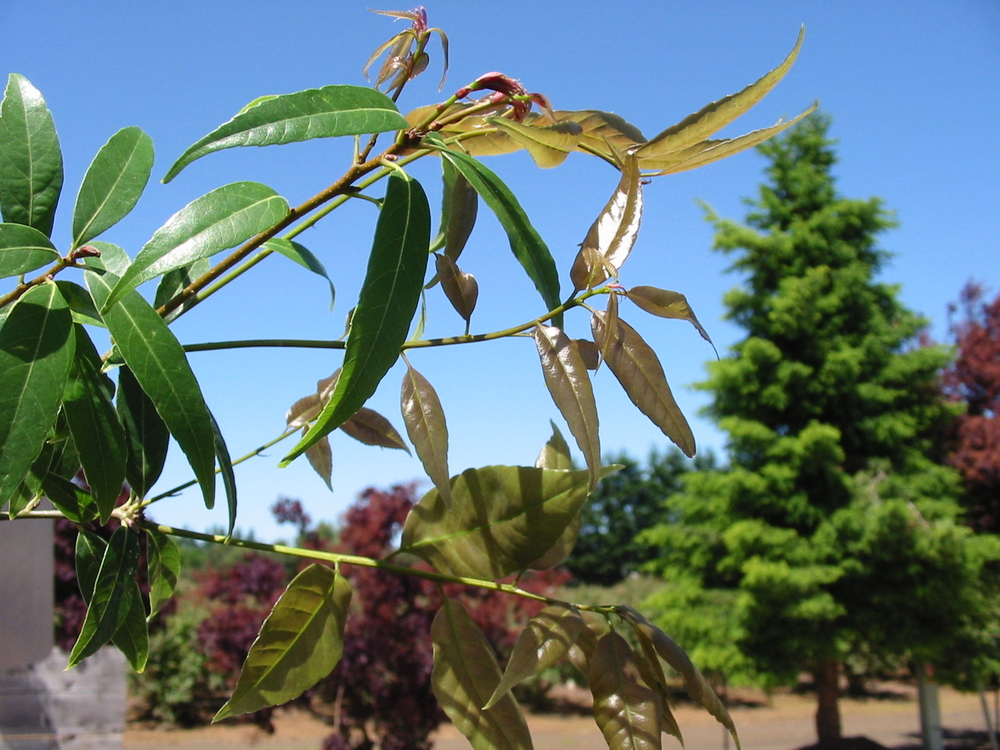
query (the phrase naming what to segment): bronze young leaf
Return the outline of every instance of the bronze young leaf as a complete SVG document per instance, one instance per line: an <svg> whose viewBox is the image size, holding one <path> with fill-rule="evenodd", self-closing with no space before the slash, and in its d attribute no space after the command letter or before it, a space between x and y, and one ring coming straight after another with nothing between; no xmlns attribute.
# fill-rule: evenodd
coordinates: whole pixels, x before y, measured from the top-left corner
<svg viewBox="0 0 1000 750"><path fill-rule="evenodd" d="M579 511L552 547L543 555L528 565L528 569L541 571L550 569L563 562L574 549L582 522L582 516ZM569 447L555 423L550 421L553 433L540 452L535 463L536 468L560 470L573 470L573 465Z"/></svg>
<svg viewBox="0 0 1000 750"><path fill-rule="evenodd" d="M447 458L448 448L448 432L444 412L436 392L426 379L407 362L407 370L404 374L401 391L401 410L408 435L425 470L437 489L446 507L451 506L451 489Z"/></svg>
<svg viewBox="0 0 1000 750"><path fill-rule="evenodd" d="M590 661L588 676L594 699L593 715L611 750L658 750L662 747L661 740L660 712L658 708L659 697L648 687L642 683L632 650L623 637L612 631L599 638Z"/></svg>
<svg viewBox="0 0 1000 750"><path fill-rule="evenodd" d="M459 315L469 324L478 298L478 284L472 275L461 271L453 259L445 255L435 255L436 271L446 297Z"/></svg>
<svg viewBox="0 0 1000 750"><path fill-rule="evenodd" d="M633 286L625 295L643 310L653 315L665 318L686 320L692 323L701 336L708 342L712 343L710 336L698 320L684 295L677 292L665 290L650 286Z"/></svg>
<svg viewBox="0 0 1000 750"><path fill-rule="evenodd" d="M389 420L377 412L366 407L362 407L339 428L353 438L367 445L403 450L409 453L409 449Z"/></svg>

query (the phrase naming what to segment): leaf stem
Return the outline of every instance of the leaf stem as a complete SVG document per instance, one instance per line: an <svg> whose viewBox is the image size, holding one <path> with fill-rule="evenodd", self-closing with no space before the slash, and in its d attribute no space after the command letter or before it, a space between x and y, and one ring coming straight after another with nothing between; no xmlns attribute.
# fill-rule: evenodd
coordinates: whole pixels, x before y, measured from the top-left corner
<svg viewBox="0 0 1000 750"><path fill-rule="evenodd" d="M66 268L71 267L79 267L74 260L67 258L60 258L52 267L30 281L19 283L12 291L0 298L0 309L16 301L29 290L34 287L51 280L53 277Z"/></svg>

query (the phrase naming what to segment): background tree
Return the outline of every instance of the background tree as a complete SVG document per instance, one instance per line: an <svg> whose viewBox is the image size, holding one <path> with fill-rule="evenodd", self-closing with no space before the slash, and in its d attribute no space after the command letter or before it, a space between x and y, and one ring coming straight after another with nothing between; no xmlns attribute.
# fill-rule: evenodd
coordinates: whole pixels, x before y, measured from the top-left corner
<svg viewBox="0 0 1000 750"><path fill-rule="evenodd" d="M748 333L727 358L710 364L710 378L700 386L714 395L709 412L728 434L731 472L689 474L671 505L674 523L663 524L645 538L662 546L659 569L669 577L707 588L736 590L739 645L757 669L777 680L794 681L801 670L811 672L818 695L817 728L821 746L835 746L841 738L837 682L847 653L879 661L920 653L931 657L977 605L978 572L995 551L981 546L957 523L957 474L944 466L938 431L952 416L939 394L937 374L949 360L946 348L915 345L924 321L899 303L897 289L876 279L888 256L877 244L877 236L894 224L879 199L851 200L837 195L832 170L835 160L827 116L814 116L758 150L768 158L767 177L743 225L708 214L716 229L715 248L737 256L731 269L746 274L745 283L726 294L727 316Z"/></svg>

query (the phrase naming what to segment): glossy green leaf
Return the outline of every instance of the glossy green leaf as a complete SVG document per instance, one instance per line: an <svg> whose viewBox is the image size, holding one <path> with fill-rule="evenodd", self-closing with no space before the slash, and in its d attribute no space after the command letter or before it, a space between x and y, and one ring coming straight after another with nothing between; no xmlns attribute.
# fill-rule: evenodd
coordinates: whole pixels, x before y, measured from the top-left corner
<svg viewBox="0 0 1000 750"><path fill-rule="evenodd" d="M63 180L63 165L61 151L52 116L41 94L29 81L19 74L10 74L0 110L0 211L3 221L26 225L35 228L47 236L51 236L55 212Z"/></svg>
<svg viewBox="0 0 1000 750"><path fill-rule="evenodd" d="M633 403L676 444L688 457L692 457L696 451L693 433L673 397L656 354L628 324L619 319L617 326L610 330L603 312L597 311L592 316L592 325L595 341L604 353L605 360Z"/></svg>
<svg viewBox="0 0 1000 750"><path fill-rule="evenodd" d="M131 260L125 250L119 246L112 243L96 240L88 244L100 252L100 256L84 258L85 267L95 270L108 271L118 277L124 274L131 264Z"/></svg>
<svg viewBox="0 0 1000 750"><path fill-rule="evenodd" d="M409 127L392 100L372 88L343 85L332 85L284 95L260 97L242 110L234 117L189 147L171 167L163 179L164 183L169 182L187 165L207 154L232 147L277 145L318 138L386 132Z"/></svg>
<svg viewBox="0 0 1000 750"><path fill-rule="evenodd" d="M430 490L411 510L404 525L401 550L422 558L439 571L453 575L495 580L522 570L549 550L571 522L586 500L589 490L588 474L584 471L559 471L513 466L491 466L478 469L469 469L451 480L451 507L445 504L437 489Z"/></svg>
<svg viewBox="0 0 1000 750"><path fill-rule="evenodd" d="M471 321L471 316L475 309L478 298L478 283L472 275L461 271L455 262L446 255L436 255L435 260L436 271L446 297L456 311L467 323Z"/></svg>
<svg viewBox="0 0 1000 750"><path fill-rule="evenodd" d="M538 167L545 169L556 167L563 163L570 153L576 149L582 137L583 129L579 123L571 121L559 122L548 125L540 125L532 126L501 117L491 117L486 120L490 125L497 128L527 150Z"/></svg>
<svg viewBox="0 0 1000 750"><path fill-rule="evenodd" d="M149 584L150 617L151 619L173 595L180 573L181 565L179 548L169 536L153 529L146 528L147 552L147 564Z"/></svg>
<svg viewBox="0 0 1000 750"><path fill-rule="evenodd" d="M601 457L598 416L595 398L586 365L567 335L559 328L540 324L535 327L533 334L539 354L546 386L560 412L566 420L571 432L584 455L591 478L591 487L595 487L599 477Z"/></svg>
<svg viewBox="0 0 1000 750"><path fill-rule="evenodd" d="M232 536L236 521L238 506L238 494L233 463L220 428L214 416L209 412L213 433L213 439L215 454L223 481L223 485L227 503L228 521L227 538Z"/></svg>
<svg viewBox="0 0 1000 750"><path fill-rule="evenodd" d="M155 292L153 306L158 309L174 298L194 281L204 275L211 267L211 261L207 258L203 258L180 268L169 271L161 276ZM196 299L192 297L163 317L166 322L170 322L196 303Z"/></svg>
<svg viewBox="0 0 1000 750"><path fill-rule="evenodd" d="M529 621L515 643L502 678L483 710L488 710L516 684L551 666L564 657L585 625L577 610L563 605L549 605Z"/></svg>
<svg viewBox="0 0 1000 750"><path fill-rule="evenodd" d="M89 605L91 601L103 558L108 544L103 538L82 529L77 536L75 547L75 569L77 580L77 584L84 602Z"/></svg>
<svg viewBox="0 0 1000 750"><path fill-rule="evenodd" d="M128 662L137 673L142 673L146 666L149 653L149 638L146 614L141 593L134 576L126 585L131 589L128 598L128 606L124 618L112 637L112 642L123 654Z"/></svg>
<svg viewBox="0 0 1000 750"><path fill-rule="evenodd" d="M362 407L340 427L342 431L363 444L380 447L401 450L409 453L409 449L389 420L374 410Z"/></svg>
<svg viewBox="0 0 1000 750"><path fill-rule="evenodd" d="M448 431L444 412L436 392L430 383L407 362L407 369L403 377L401 392L401 410L406 430L425 471L441 495L446 507L451 505L451 488L447 457L448 451Z"/></svg>
<svg viewBox="0 0 1000 750"><path fill-rule="evenodd" d="M52 474L47 474L41 481L41 488L48 500L71 522L80 524L88 523L97 519L99 515L99 510L92 496L74 483L62 477Z"/></svg>
<svg viewBox="0 0 1000 750"><path fill-rule="evenodd" d="M16 495L21 482L40 453L56 419L74 353L75 343L70 312L55 283L44 283L29 290L15 303L0 331L0 508Z"/></svg>
<svg viewBox="0 0 1000 750"><path fill-rule="evenodd" d="M124 527L119 527L113 535L104 552L85 619L79 636L71 652L68 666L72 667L95 652L112 638L125 620L130 605L138 569L139 551L138 536Z"/></svg>
<svg viewBox="0 0 1000 750"><path fill-rule="evenodd" d="M685 320L691 322L705 340L712 343L707 332L698 320L683 294L650 286L635 286L627 291L626 296L643 310L658 317Z"/></svg>
<svg viewBox="0 0 1000 750"><path fill-rule="evenodd" d="M287 201L265 185L252 182L236 182L216 189L196 199L176 213L158 230L137 255L129 268L121 277L102 309L106 309L115 304L128 292L144 282L173 270L185 267L197 260L235 246L269 228L285 217L288 211Z"/></svg>
<svg viewBox="0 0 1000 750"><path fill-rule="evenodd" d="M532 281L550 310L560 306L559 278L555 263L548 248L529 220L526 214L514 195L498 176L476 159L458 151L441 150L441 157L451 163L469 182L496 215L506 233L512 251ZM554 325L560 325L560 321L555 320Z"/></svg>
<svg viewBox="0 0 1000 750"><path fill-rule="evenodd" d="M529 570L548 570L562 563L569 555L575 546L582 523L582 513L577 514L551 548L543 555L528 565ZM553 430L553 434L543 447L535 463L535 468L559 470L573 470L573 465L569 447L555 423L550 421Z"/></svg>
<svg viewBox="0 0 1000 750"><path fill-rule="evenodd" d="M153 166L154 152L152 139L138 127L130 127L117 131L100 150L89 167L80 188L75 205L72 225L73 247L78 247L105 231L126 216L134 207L144 191Z"/></svg>
<svg viewBox="0 0 1000 750"><path fill-rule="evenodd" d="M104 323L89 292L78 284L65 280L58 280L55 282L71 311L74 322L79 324L105 327Z"/></svg>
<svg viewBox="0 0 1000 750"><path fill-rule="evenodd" d="M87 482L99 510L101 523L107 523L122 491L126 473L127 446L124 428L112 401L114 386L108 377L102 373L100 355L83 327L75 325L76 340L74 361L65 389L63 407L74 442L77 447Z"/></svg>
<svg viewBox="0 0 1000 750"><path fill-rule="evenodd" d="M141 387L155 406L156 410L187 457L201 488L206 507L213 508L215 495L215 436L210 415L200 388L181 345L166 324L138 292L128 291L119 303L104 312L105 322L119 351ZM99 307L105 308L116 276L87 271L86 276L88 287Z"/></svg>
<svg viewBox="0 0 1000 750"><path fill-rule="evenodd" d="M161 474L167 454L170 434L166 424L157 412L154 403L145 393L129 367L124 366L118 369L119 375L116 406L125 431L127 444L126 479L133 493L140 498L144 498Z"/></svg>
<svg viewBox="0 0 1000 750"><path fill-rule="evenodd" d="M364 281L347 340L342 372L330 397L311 429L279 465L285 466L309 447L352 417L375 391L379 383L398 358L417 307L426 272L430 234L430 212L426 197L418 182L400 173L389 176L385 199L380 214Z"/></svg>
<svg viewBox="0 0 1000 750"><path fill-rule="evenodd" d="M657 707L659 698L652 689L643 684L631 649L626 640L615 632L610 632L600 638L590 660L588 676L594 700L593 714L610 750L658 750L662 747L660 717Z"/></svg>
<svg viewBox="0 0 1000 750"><path fill-rule="evenodd" d="M334 285L321 261L309 250L299 243L280 238L273 238L264 243L262 248L275 251L288 258L303 267L327 280L330 290L330 309L333 309L336 297Z"/></svg>
<svg viewBox="0 0 1000 750"><path fill-rule="evenodd" d="M213 723L229 717L284 703L297 697L331 672L339 661L343 650L343 633L352 594L350 584L330 567L314 563L298 574L275 604L251 648L231 698L214 717Z"/></svg>
<svg viewBox="0 0 1000 750"><path fill-rule="evenodd" d="M632 623L637 633L651 642L658 656L682 676L687 692L694 701L704 708L724 726L728 729L735 741L737 750L740 750L740 743L734 723L728 711L704 677L691 661L686 652L661 630L651 623L640 613L628 606L621 606L617 609Z"/></svg>
<svg viewBox="0 0 1000 750"><path fill-rule="evenodd" d="M0 223L0 278L4 278L21 275L59 260L60 255L45 234L29 226L15 223Z"/></svg>
<svg viewBox="0 0 1000 750"><path fill-rule="evenodd" d="M531 738L521 708L510 694L505 694L489 711L481 708L487 701L502 677L492 648L461 602L445 598L444 604L435 617L431 629L434 657L434 664L431 676L432 688L443 710L458 730L466 736L475 750L528 750L532 747Z"/></svg>
<svg viewBox="0 0 1000 750"><path fill-rule="evenodd" d="M457 261L461 254L475 225L478 212L478 194L465 177L447 160L442 160L443 185L441 223L438 234L431 243L431 250L435 252L442 250L447 257Z"/></svg>

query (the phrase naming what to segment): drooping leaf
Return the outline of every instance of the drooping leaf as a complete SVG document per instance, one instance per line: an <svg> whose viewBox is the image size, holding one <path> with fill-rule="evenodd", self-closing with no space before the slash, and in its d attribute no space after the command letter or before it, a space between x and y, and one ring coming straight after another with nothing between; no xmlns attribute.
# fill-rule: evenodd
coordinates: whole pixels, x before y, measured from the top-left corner
<svg viewBox="0 0 1000 750"><path fill-rule="evenodd" d="M321 564L313 564L298 574L277 601L252 645L231 698L214 717L213 723L229 717L284 703L297 697L331 672L339 661L343 651L343 634L352 592L349 582L332 569Z"/></svg>
<svg viewBox="0 0 1000 750"><path fill-rule="evenodd" d="M0 223L0 278L17 276L58 261L61 256L45 234L29 226L15 223Z"/></svg>
<svg viewBox="0 0 1000 750"><path fill-rule="evenodd" d="M122 526L115 531L105 549L80 634L71 652L68 667L73 666L94 653L114 636L125 619L130 605L138 569L139 551L138 536Z"/></svg>
<svg viewBox="0 0 1000 750"><path fill-rule="evenodd" d="M594 700L594 717L604 736L610 750L658 750L662 747L660 717L657 707L658 697L653 690L642 683L632 650L624 638L613 631L599 638L590 661L588 676Z"/></svg>
<svg viewBox="0 0 1000 750"><path fill-rule="evenodd" d="M544 555L530 563L527 567L533 570L548 570L562 563L569 555L575 546L582 523L582 513L577 514L554 544ZM553 434L543 447L535 463L536 468L559 470L573 470L573 465L569 447L555 423L550 421L553 430Z"/></svg>
<svg viewBox="0 0 1000 750"><path fill-rule="evenodd" d="M171 181L181 170L194 161L212 152L233 147L278 145L318 138L380 133L408 128L407 123L390 98L372 88L343 85L332 85L284 95L260 97L242 110L234 117L189 147L171 167L163 179L164 184Z"/></svg>
<svg viewBox="0 0 1000 750"><path fill-rule="evenodd" d="M19 486L40 452L56 419L74 353L75 343L71 313L56 285L50 282L36 286L26 292L14 305L0 331L0 508L17 494Z"/></svg>
<svg viewBox="0 0 1000 750"><path fill-rule="evenodd" d="M522 570L549 550L573 520L589 494L588 472L582 471L559 471L513 466L491 466L478 469L469 469L451 480L452 507L446 506L437 489L432 489L411 510L404 525L401 550L423 558L439 571L454 575L495 580Z"/></svg>
<svg viewBox="0 0 1000 750"><path fill-rule="evenodd" d="M99 516L99 511L92 495L74 483L53 473L48 473L41 480L41 489L48 500L71 522L81 524L96 520Z"/></svg>
<svg viewBox="0 0 1000 750"><path fill-rule="evenodd" d="M116 396L116 407L125 430L127 445L126 479L133 493L139 498L143 498L161 475L168 449L170 433L166 424L157 412L154 403L145 393L130 368L125 365L119 369L118 389Z"/></svg>
<svg viewBox="0 0 1000 750"><path fill-rule="evenodd" d="M339 428L356 440L368 445L401 450L409 453L409 449L389 420L374 410L362 407Z"/></svg>
<svg viewBox="0 0 1000 750"><path fill-rule="evenodd" d="M75 570L79 589L84 602L89 605L91 601L103 558L107 547L107 542L102 538L85 530L81 530L78 534L75 546Z"/></svg>
<svg viewBox="0 0 1000 750"><path fill-rule="evenodd" d="M112 642L123 654L128 662L137 673L142 673L147 663L149 652L149 638L146 613L138 583L134 577L125 585L131 589L128 598L128 606L123 620L112 637Z"/></svg>
<svg viewBox="0 0 1000 750"><path fill-rule="evenodd" d="M596 403L586 365L567 335L559 328L540 324L535 327L533 334L539 354L546 386L555 403L566 420L579 448L583 452L591 478L591 487L595 487L599 476L601 459L598 417Z"/></svg>
<svg viewBox="0 0 1000 750"><path fill-rule="evenodd" d="M426 272L430 234L430 212L426 197L418 182L403 174L395 173L389 177L387 191L377 224L372 250L357 307L354 312L346 346L342 372L330 397L312 427L279 465L286 466L309 447L352 417L375 391L379 383L398 358L416 309Z"/></svg>
<svg viewBox="0 0 1000 750"><path fill-rule="evenodd" d="M275 251L286 257L310 271L324 278L328 282L330 290L330 309L333 309L336 297L334 285L321 261L309 250L299 243L281 238L273 238L264 243L262 248Z"/></svg>
<svg viewBox="0 0 1000 750"><path fill-rule="evenodd" d="M210 270L211 264L209 258L201 258L183 267L169 271L162 275L156 289L153 306L159 308L166 304L192 283ZM191 297L172 310L164 318L165 322L170 322L196 303L195 297Z"/></svg>
<svg viewBox="0 0 1000 750"><path fill-rule="evenodd" d="M60 279L55 282L71 311L74 322L81 324L105 327L104 323L89 292L76 283Z"/></svg>
<svg viewBox="0 0 1000 750"><path fill-rule="evenodd" d="M599 639L610 631L610 624L604 615L584 610L579 612L584 622L584 626L581 630L575 642L570 648L567 655L571 663L585 676L589 674L590 666Z"/></svg>
<svg viewBox="0 0 1000 750"><path fill-rule="evenodd" d="M154 152L152 139L138 127L127 127L115 133L99 151L90 165L81 185L74 209L72 228L73 248L79 247L117 223L133 209L144 191L153 166Z"/></svg>
<svg viewBox="0 0 1000 750"><path fill-rule="evenodd" d="M472 275L461 271L455 262L446 255L436 255L435 260L437 274L446 297L459 315L469 324L478 298L478 283Z"/></svg>
<svg viewBox="0 0 1000 750"><path fill-rule="evenodd" d="M150 618L152 618L173 595L180 572L181 565L179 548L170 537L154 529L146 528L147 550L147 562L149 585Z"/></svg>
<svg viewBox="0 0 1000 750"><path fill-rule="evenodd" d="M687 692L694 701L704 708L724 726L729 730L739 750L740 742L732 719L728 711L704 677L691 661L686 652L662 631L651 623L640 613L628 606L621 606L617 609L632 623L637 633L651 642L658 656L662 659L683 677Z"/></svg>
<svg viewBox="0 0 1000 750"><path fill-rule="evenodd" d="M595 372L599 367L601 359L600 351L594 343L588 339L573 339L572 343L579 353L587 369Z"/></svg>
<svg viewBox="0 0 1000 750"><path fill-rule="evenodd" d="M332 491L332 476L333 462L332 451L328 437L325 436L305 450L305 454L308 461L316 473L321 477L328 488ZM303 430L304 436L308 430Z"/></svg>
<svg viewBox="0 0 1000 750"><path fill-rule="evenodd" d="M443 250L445 255L455 261L459 258L475 225L478 211L478 194L465 177L447 160L442 160L443 186L441 222L438 234L431 243L430 249L435 252Z"/></svg>
<svg viewBox="0 0 1000 750"><path fill-rule="evenodd" d="M102 373L100 356L82 325L75 325L75 355L64 393L63 406L70 432L76 445L87 482L99 510L101 523L107 523L122 491L126 475L127 448L125 430L112 401L114 386L108 377Z"/></svg>
<svg viewBox="0 0 1000 750"><path fill-rule="evenodd" d="M426 473L439 492L446 507L451 507L451 489L447 458L448 450L448 431L444 412L436 392L428 381L407 362L407 369L403 377L401 392L401 410L407 433Z"/></svg>
<svg viewBox="0 0 1000 750"><path fill-rule="evenodd" d="M575 642L585 623L576 609L561 605L551 605L543 609L528 622L516 641L502 678L483 710L488 710L515 685L554 664L564 656Z"/></svg>
<svg viewBox="0 0 1000 750"><path fill-rule="evenodd" d="M227 538L231 536L235 527L238 505L238 494L233 463L220 428L214 416L209 412L210 419L213 431L213 440L216 460L217 459L227 501L228 523Z"/></svg>
<svg viewBox="0 0 1000 750"><path fill-rule="evenodd" d="M0 211L4 221L31 226L47 236L51 236L55 212L63 180L63 165L61 151L52 116L40 92L25 78L18 74L10 74L0 110Z"/></svg>
<svg viewBox="0 0 1000 750"><path fill-rule="evenodd" d="M560 431L554 422L550 421L553 433L540 452L535 463L535 468L557 470L573 470L573 464L569 447Z"/></svg>
<svg viewBox="0 0 1000 750"><path fill-rule="evenodd" d="M215 493L215 436L209 411L197 381L180 344L163 320L138 292L130 291L104 313L104 319L118 349L141 387L155 406L157 412L187 457L201 488L206 507L213 508ZM97 305L105 309L116 277L110 274L104 276L89 270L86 274L87 283Z"/></svg>
<svg viewBox="0 0 1000 750"><path fill-rule="evenodd" d="M269 228L285 217L288 211L287 201L272 189L260 183L248 182L236 182L218 188L194 200L171 217L140 250L129 268L121 277L102 309L107 309L118 302L128 291L153 278L235 246Z"/></svg>
<svg viewBox="0 0 1000 750"><path fill-rule="evenodd" d="M605 360L633 403L676 444L688 457L692 457L696 451L694 438L690 428L673 397L656 354L628 324L619 319L616 328L609 330L604 312L596 311L592 316L592 325L595 341L604 353Z"/></svg>
<svg viewBox="0 0 1000 750"><path fill-rule="evenodd" d="M641 648L641 653L636 655L636 663L643 681L660 699L657 708L660 714L660 724L664 732L677 738L683 748L684 742L682 733L670 706L670 697L669 686L658 656L649 638L639 631L635 631L637 639Z"/></svg>
<svg viewBox="0 0 1000 750"><path fill-rule="evenodd" d="M501 117L489 117L487 122L506 134L514 141L527 150L538 167L545 169L559 166L578 145L582 137L583 129L579 122L567 121L541 126L532 126Z"/></svg>
<svg viewBox="0 0 1000 750"><path fill-rule="evenodd" d="M464 153L450 150L441 150L441 157L452 164L469 182L496 215L506 233L512 251L532 281L550 310L560 305L559 279L555 263L547 247L514 195L498 176L480 162ZM560 320L554 320L555 325L560 325Z"/></svg>
<svg viewBox="0 0 1000 750"><path fill-rule="evenodd" d="M702 337L711 344L712 342L707 332L697 319L686 298L683 294L650 286L636 286L627 291L626 296L643 310L658 317L685 320L691 322Z"/></svg>
<svg viewBox="0 0 1000 750"><path fill-rule="evenodd" d="M434 664L431 677L433 691L445 713L470 742L475 750L528 750L532 748L531 738L521 708L510 694L506 694L487 711L482 708L501 679L500 671L491 647L483 634L460 602L446 598L432 624L431 633L434 655Z"/></svg>

